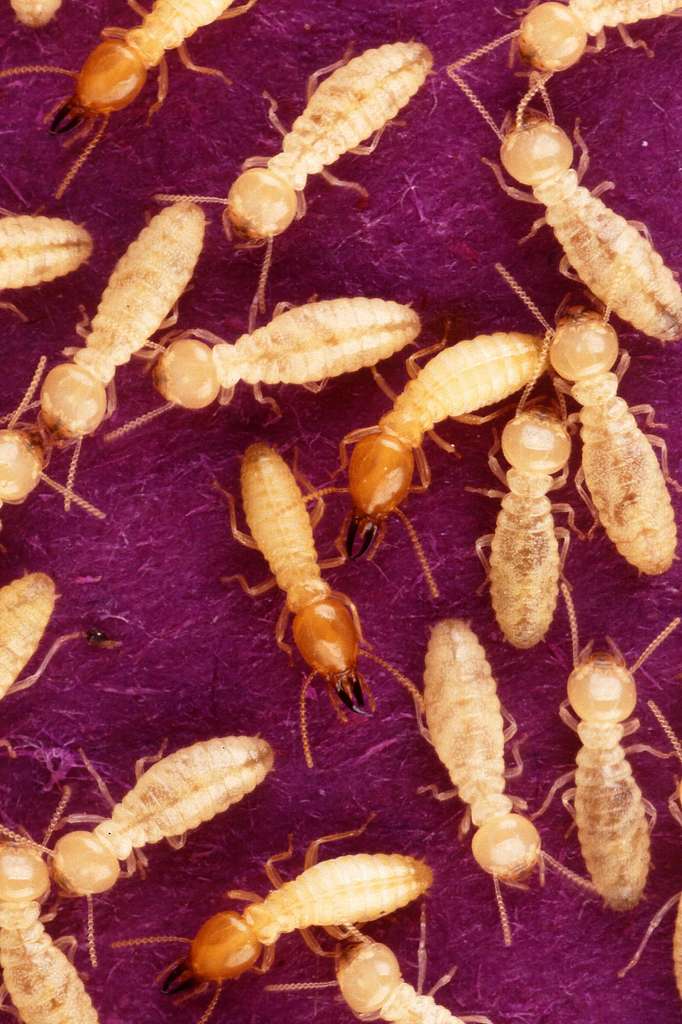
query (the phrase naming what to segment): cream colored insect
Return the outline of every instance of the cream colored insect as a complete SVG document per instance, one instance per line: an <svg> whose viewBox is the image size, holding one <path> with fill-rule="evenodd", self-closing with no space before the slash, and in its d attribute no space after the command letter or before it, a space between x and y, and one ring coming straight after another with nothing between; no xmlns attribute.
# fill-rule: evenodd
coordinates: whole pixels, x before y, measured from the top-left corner
<svg viewBox="0 0 682 1024"><path fill-rule="evenodd" d="M681 624L679 617L669 624L629 668L614 643L610 652L592 652L592 643L580 652L575 610L567 587L562 585L571 623L574 668L568 680L568 699L560 708L561 720L577 733L582 744L576 758L577 768L557 779L537 816L545 810L560 787L574 778L576 786L562 795L564 806L570 810L570 801L574 800L574 818L583 857L595 887L609 908L618 911L628 911L640 903L650 868L650 825L647 814L655 821L655 809L643 798L626 755L652 749L642 744L624 749L621 741L639 728L638 719L627 720L635 709L637 696L634 674L656 649ZM578 717L574 718L568 708L569 702Z"/></svg>
<svg viewBox="0 0 682 1024"><path fill-rule="evenodd" d="M34 28L43 27L55 16L61 5L62 0L9 0L18 20L27 26Z"/></svg>
<svg viewBox="0 0 682 1024"><path fill-rule="evenodd" d="M410 307L389 301L357 297L316 302L287 310L277 307L270 323L238 338L234 344L228 344L209 332L198 331L184 332L162 352L155 367L155 385L168 403L107 436L111 440L136 428L146 421L175 406L191 409L203 409L219 396L222 404L229 403L239 380L251 385L258 400L276 404L273 399L263 399L261 384L298 384L315 393L322 389L327 379L374 365L414 341L421 330L420 318Z"/></svg>
<svg viewBox="0 0 682 1024"><path fill-rule="evenodd" d="M570 451L570 438L564 426L554 415L539 409L520 413L504 427L501 440L502 451L512 467L505 474L492 450L489 457L490 468L497 478L510 489L507 493L492 490L480 492L488 496L502 499L502 508L498 516L494 533L479 538L476 542L476 551L489 579L492 602L497 621L508 642L521 649L533 647L544 638L553 618L557 603L559 580L564 565L570 539L569 530L555 526L552 512L565 512L572 523L575 515L571 506L552 504L546 496L548 492L563 486L567 480ZM485 556L485 548L490 548L490 559Z"/></svg>
<svg viewBox="0 0 682 1024"><path fill-rule="evenodd" d="M76 270L91 256L93 244L91 236L85 228L70 221L40 216L14 215L8 213L0 218L0 290L22 288L53 280ZM16 306L10 303L0 302L0 308L10 309L22 319L27 319Z"/></svg>
<svg viewBox="0 0 682 1024"><path fill-rule="evenodd" d="M125 940L113 944L120 947L142 945L158 941L178 941L190 944L189 955L170 965L163 984L163 991L172 995L203 992L211 984L216 984L216 990L202 1021L206 1022L217 1004L223 982L233 980L252 969L265 973L274 962L275 944L282 935L299 930L307 944L316 955L327 955L309 931L310 927L323 927L335 938L344 939L348 936L343 926L375 920L395 911L423 895L432 883L432 872L425 862L399 854L364 854L348 855L317 863L319 848L323 843L358 835L363 829L317 839L308 849L303 873L291 881L283 882L275 863L291 856L292 846L286 853L270 858L264 869L274 889L263 899L253 893L233 891L228 896L249 901L242 914L231 911L218 913L204 923L193 940L161 936L150 939Z"/></svg>
<svg viewBox="0 0 682 1024"><path fill-rule="evenodd" d="M336 489L312 490L304 496L294 474L279 454L262 442L250 446L244 454L241 471L241 486L243 505L250 536L237 529L234 498L225 492L229 503L231 532L239 543L260 551L270 566L274 577L255 587L250 587L243 576L233 576L250 596L257 597L276 585L286 594L286 600L276 626L276 644L290 656L293 649L284 640L289 618L293 614L292 632L295 645L312 673L304 679L300 700L301 728L305 757L309 768L313 765L306 720L305 701L309 685L318 673L325 681L331 702L342 721L347 721L344 707L354 713L365 714L365 695L373 708L373 697L357 667L359 655L368 657L392 673L419 704L421 697L414 685L403 675L364 647L360 620L354 604L345 594L333 591L321 576L321 569L343 564L343 556L322 562L318 561L313 531L324 510L323 496ZM307 501L318 502L313 518L307 511Z"/></svg>
<svg viewBox="0 0 682 1024"><path fill-rule="evenodd" d="M99 1018L73 964L46 932L40 920L40 903L50 890L49 872L38 851L23 843L0 845L0 962L4 984L23 1024L98 1024Z"/></svg>
<svg viewBox="0 0 682 1024"><path fill-rule="evenodd" d="M653 247L647 227L639 222L629 222L606 206L599 196L614 184L605 181L591 193L580 184L589 164L588 150L576 129L576 138L583 151L577 172L573 170L573 146L567 134L549 118L535 111L528 111L526 105L543 82L536 82L520 105L514 124L506 133L501 130L453 65L447 70L450 76L482 115L501 142L501 162L511 178L532 188L532 196L506 184L498 165L490 163L502 188L514 198L546 206L546 217L535 222L531 234L545 224L551 226L565 254L561 264L562 271L570 277L569 266L605 306L608 314L611 310L642 332L663 342L682 339L682 291L673 274Z"/></svg>

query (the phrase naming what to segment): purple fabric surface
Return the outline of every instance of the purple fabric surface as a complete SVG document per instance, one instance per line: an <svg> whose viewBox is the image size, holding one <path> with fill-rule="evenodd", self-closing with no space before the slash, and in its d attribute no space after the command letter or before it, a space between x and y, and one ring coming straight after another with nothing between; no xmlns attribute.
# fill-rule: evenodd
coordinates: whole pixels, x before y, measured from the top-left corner
<svg viewBox="0 0 682 1024"><path fill-rule="evenodd" d="M110 951L113 939L159 933L191 935L232 887L268 891L260 864L295 836L297 871L307 842L322 834L354 827L378 812L365 838L327 852L395 851L426 857L436 873L428 903L429 982L457 963L459 973L438 998L455 1013L486 1013L499 1024L636 1024L653 1016L662 1024L680 1019L671 966L672 920L664 922L636 972L617 980L655 910L682 885L681 832L665 809L677 773L674 763L636 756L635 775L659 812L647 895L636 911L619 917L551 873L544 889L507 893L515 944L504 950L490 883L456 834L462 806L416 795L422 785L449 786L444 771L415 728L411 703L382 670L365 664L380 705L376 716L341 728L321 691L308 702L318 770L305 770L298 735L297 701L302 665L289 666L272 637L282 595L273 592L256 602L218 581L221 574L243 572L254 582L267 575L262 557L233 543L214 479L237 490L240 453L263 437L290 457L299 446L303 471L322 484L336 466L338 440L349 430L374 423L388 405L366 371L331 382L320 396L285 387L276 394L285 415L274 426L244 386L231 406L197 414L176 411L113 447L98 436L84 446L77 487L109 515L104 525L75 510L65 515L59 497L41 488L22 506L3 509L1 584L28 570L49 572L62 595L42 649L62 632L97 622L123 643L117 651L100 653L74 645L61 652L37 687L2 703L3 729L20 756L0 763L0 810L4 823L41 835L65 782L74 787L73 812L107 813L77 754L84 746L118 798L133 784L133 763L169 738L171 750L212 735L261 732L276 748L276 770L253 796L193 834L180 853L163 844L149 849L150 875L123 882L95 903L101 968L91 971L83 947L85 905L69 903L49 929L55 937L74 932L82 942L77 961L104 1024L192 1021L201 1016L201 1002L175 1008L154 986L155 973L175 955L175 948ZM74 332L81 303L91 315L115 262L142 227L155 190L224 195L245 157L275 152L279 141L267 122L264 88L277 97L286 124L302 110L307 75L339 58L352 41L356 53L386 41L418 38L433 48L436 72L370 158L345 157L337 171L366 185L371 201L361 210L353 193L310 181L308 215L276 243L269 303L362 294L412 302L424 319L424 342L434 341L449 317L454 340L495 329L537 329L532 318L495 274L494 261L506 262L550 318L567 288L557 269L560 252L549 231L517 248L536 211L503 195L479 157L496 157L496 140L444 73L445 64L512 27L513 6L450 1L262 0L251 14L203 29L190 44L195 60L228 71L235 86L188 73L172 55L170 98L148 129L143 122L152 84L134 107L113 118L108 137L58 206L49 198L71 157L43 127L43 118L64 90L61 79L45 76L1 83L0 206L27 213L43 205L87 224L95 239L95 255L78 273L43 287L7 296L30 315L27 326L2 312L1 412L14 408L42 352L53 366L65 346L81 343ZM496 486L485 465L492 431L446 425L443 432L462 446L460 462L427 445L434 486L407 504L443 592L439 602L429 600L408 540L395 521L377 561L346 566L330 578L356 601L366 634L377 652L420 681L429 626L446 615L468 618L489 653L502 700L520 723L526 772L509 787L536 808L551 782L573 763L578 740L557 718L571 661L566 615L560 608L546 643L525 654L506 646L495 624L473 547L476 536L492 531L498 505L463 489ZM618 186L606 199L619 212L647 223L669 266L682 271L679 219L681 23L666 18L636 29L657 51L654 61L610 35L607 49L551 83L559 122L568 128L579 115L592 152L589 186L609 176ZM590 544L573 541L567 564L584 640L613 636L630 662L680 609L680 562L662 579L639 578L600 532ZM210 225L194 284L181 303L180 326L200 326L233 338L243 330L261 259L258 252L234 253L221 232L217 207L206 207ZM3 66L51 62L77 68L106 24L133 25L135 18L124 1L65 0L59 16L41 33L17 25L6 2L0 12ZM617 324L633 360L620 392L631 404L652 403L667 430L672 472L680 476L682 347L661 345ZM226 988L215 1020L241 1024L271 1019L342 1023L353 1018L332 990L294 996L265 993L262 978L251 975ZM665 745L644 701L655 697L682 733L679 688L681 639L674 636L639 675L641 742ZM523 90L500 51L474 69L473 80L499 120ZM415 906L367 929L396 950L407 979L415 983L419 909ZM332 961L315 961L294 934L282 938L270 982L329 980ZM117 426L160 401L136 361L119 371ZM558 802L541 822L545 848L576 871L585 871L575 835L564 836L569 820ZM332 498L318 538L325 556L346 509ZM394 387L405 381L402 356L384 368ZM570 485L557 498L576 504L583 525L588 517ZM63 480L68 456L56 454L50 471Z"/></svg>

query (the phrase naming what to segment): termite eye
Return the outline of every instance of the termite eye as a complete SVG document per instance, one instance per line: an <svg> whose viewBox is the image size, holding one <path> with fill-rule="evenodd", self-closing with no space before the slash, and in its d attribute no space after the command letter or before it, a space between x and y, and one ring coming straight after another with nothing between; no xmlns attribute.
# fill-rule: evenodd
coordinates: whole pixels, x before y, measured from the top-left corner
<svg viewBox="0 0 682 1024"><path fill-rule="evenodd" d="M385 944L373 943L352 946L341 954L337 970L337 980L343 997L350 1008L355 1014L369 1017L377 1014L402 980L402 975L398 961L392 951Z"/></svg>
<svg viewBox="0 0 682 1024"><path fill-rule="evenodd" d="M67 134L81 124L85 117L85 113L73 99L66 102L57 112L52 121L49 129L51 134Z"/></svg>
<svg viewBox="0 0 682 1024"><path fill-rule="evenodd" d="M242 173L232 185L227 198L227 211L230 223L237 235L254 240L264 240L275 237L285 231L293 221L297 212L297 198L295 190L284 180L266 168L252 168Z"/></svg>
<svg viewBox="0 0 682 1024"><path fill-rule="evenodd" d="M592 655L587 662L573 670L568 681L568 696L572 707L581 720L599 723L618 723L626 720L634 711L637 698L636 685L630 672L609 653Z"/></svg>
<svg viewBox="0 0 682 1024"><path fill-rule="evenodd" d="M201 409L210 405L217 398L220 388L213 359L212 350L207 344L191 339L179 339L171 344L161 356L154 369L154 378L155 386L166 400L187 409Z"/></svg>
<svg viewBox="0 0 682 1024"><path fill-rule="evenodd" d="M411 486L414 470L414 456L412 450L398 438L380 431L360 441L354 448L349 465L349 489L355 512L361 517L377 521L389 514L404 500Z"/></svg>
<svg viewBox="0 0 682 1024"><path fill-rule="evenodd" d="M49 871L38 852L24 846L6 844L0 847L0 903L23 903L40 900L48 891L50 887Z"/></svg>
<svg viewBox="0 0 682 1024"><path fill-rule="evenodd" d="M92 374L73 363L65 363L54 367L48 374L43 383L41 393L41 419L47 429L59 439L71 439L84 436L94 432L102 422L106 414L107 400L105 387Z"/></svg>
<svg viewBox="0 0 682 1024"><path fill-rule="evenodd" d="M571 381L578 381L597 374L608 372L613 366L618 358L619 348L618 337L614 329L595 311L575 311L559 322L550 349L549 356L552 367L564 378Z"/></svg>
<svg viewBox="0 0 682 1024"><path fill-rule="evenodd" d="M526 877L536 864L540 855L541 843L539 834L533 824L527 819L520 815L509 813L485 822L475 834L472 844L473 855L480 867L487 872L496 876L503 881L518 881Z"/></svg>
<svg viewBox="0 0 682 1024"><path fill-rule="evenodd" d="M120 865L116 857L102 845L95 834L85 831L72 831L61 837L55 844L53 866L56 879L62 888L78 895L98 894L109 890L114 886L120 875Z"/></svg>
<svg viewBox="0 0 682 1024"><path fill-rule="evenodd" d="M262 944L255 936L251 927L242 916L234 912L226 912L215 915L203 924L192 943L188 965L184 969L190 971L192 976L200 981L217 981L235 979L250 969L256 964L262 951Z"/></svg>
<svg viewBox="0 0 682 1024"><path fill-rule="evenodd" d="M511 177L525 185L535 186L569 169L573 161L573 147L569 138L563 130L540 115L528 113L523 127L514 127L503 141L501 149L501 162Z"/></svg>
<svg viewBox="0 0 682 1024"><path fill-rule="evenodd" d="M129 105L139 94L145 84L147 73L141 58L137 51L123 40L110 39L100 43L87 58L78 76L73 103L89 114L107 114L121 109Z"/></svg>
<svg viewBox="0 0 682 1024"><path fill-rule="evenodd" d="M557 418L553 416L537 411L519 414L504 427L501 441L503 453L510 465L519 470L548 474L553 474L565 466L570 456L570 439L566 430Z"/></svg>
<svg viewBox="0 0 682 1024"><path fill-rule="evenodd" d="M528 13L521 23L519 42L519 48L522 58L538 70L555 72L564 70L581 60L587 46L588 36L586 30L569 7L561 3L548 2L540 4Z"/></svg>
<svg viewBox="0 0 682 1024"><path fill-rule="evenodd" d="M369 518L361 516L353 516L350 521L346 539L346 551L349 558L355 560L362 557L370 548L378 532L378 524ZM356 540L360 541L356 550Z"/></svg>
<svg viewBox="0 0 682 1024"><path fill-rule="evenodd" d="M0 430L0 501L10 503L18 503L23 501L39 483L44 461L41 450L32 444L27 434L18 430Z"/></svg>

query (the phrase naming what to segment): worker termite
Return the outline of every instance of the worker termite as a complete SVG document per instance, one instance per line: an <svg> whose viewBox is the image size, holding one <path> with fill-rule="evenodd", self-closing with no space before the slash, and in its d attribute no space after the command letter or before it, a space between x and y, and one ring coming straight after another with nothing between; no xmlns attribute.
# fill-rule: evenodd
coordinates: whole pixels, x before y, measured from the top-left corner
<svg viewBox="0 0 682 1024"><path fill-rule="evenodd" d="M68 220L40 216L14 215L6 211L0 211L7 215L0 217L0 289L18 289L53 280L76 270L91 256L93 245L92 238L86 229ZM23 319L27 319L16 306L10 303L0 302L0 308L9 309Z"/></svg>
<svg viewBox="0 0 682 1024"><path fill-rule="evenodd" d="M577 129L575 135L582 152L577 173L572 168L574 150L568 135L550 118L527 108L527 104L542 83L536 82L520 105L515 120L507 131L500 129L471 88L457 72L457 65L450 65L448 74L482 115L501 143L501 163L513 179L532 188L530 195L506 184L499 165L484 160L494 171L501 188L513 198L544 205L547 215L534 224L531 234L548 223L565 253L561 263L562 272L571 277L569 266L607 308L606 320L611 310L645 334L663 341L674 341L682 338L682 291L673 274L651 243L648 228L639 222L629 222L606 206L599 196L614 184L606 181L590 193L580 183L590 163L587 148Z"/></svg>
<svg viewBox="0 0 682 1024"><path fill-rule="evenodd" d="M170 408L204 409L220 395L222 405L230 402L239 381L252 385L257 401L276 403L262 396L261 384L297 384L317 393L327 379L368 367L394 354L417 338L421 327L419 316L408 306L389 301L358 297L309 303L295 308L277 307L270 323L238 338L234 344L228 344L209 332L198 331L184 332L160 353L154 369L155 385L167 403L106 436L108 441L122 436Z"/></svg>
<svg viewBox="0 0 682 1024"><path fill-rule="evenodd" d="M142 20L141 24L131 29L107 28L102 32L103 40L90 52L78 73L56 66L31 65L0 70L0 78L23 74L46 73L61 74L75 79L74 93L69 100L60 106L52 121L50 130L54 134L65 134L84 122L87 134L100 122L99 127L58 187L56 197L61 198L82 166L106 132L110 115L130 105L143 90L149 70L159 69L157 100L150 109L150 116L163 104L168 92L168 69L165 53L176 48L183 64L190 70L219 77L229 84L229 79L219 70L194 65L187 50L186 41L200 28L219 20L229 19L249 11L258 0L246 0L238 7L232 8L233 0L194 0L178 6L177 0L155 0L150 11L146 11L136 0L129 0L129 4Z"/></svg>
<svg viewBox="0 0 682 1024"><path fill-rule="evenodd" d="M312 531L324 510L323 497L335 489L311 490L305 497L294 474L280 455L264 443L250 445L244 454L241 470L241 488L244 511L251 535L244 534L237 526L234 496L224 491L229 505L231 533L239 543L260 551L272 570L274 577L252 588L242 575L226 578L225 583L236 578L249 596L256 597L277 585L285 594L286 600L276 626L276 644L291 657L292 648L284 639L290 615L294 615L292 629L294 642L301 656L312 671L305 677L300 696L301 732L306 764L313 766L306 716L306 694L311 681L319 674L325 681L329 697L341 721L346 722L345 708L354 713L365 714L366 694L373 709L374 702L363 676L358 672L357 661L360 656L368 657L390 672L419 704L422 696L408 678L364 647L360 620L354 604L345 594L333 591L321 576L321 569L342 564L343 556L319 563ZM319 503L313 517L307 512L307 501Z"/></svg>
<svg viewBox="0 0 682 1024"><path fill-rule="evenodd" d="M573 815L584 860L595 887L608 907L617 911L628 911L639 903L647 881L650 865L650 826L647 815L655 822L656 810L642 796L627 757L627 753L652 752L648 746L641 744L626 748L622 746L623 738L632 734L640 727L637 719L628 720L636 706L637 696L634 674L680 624L680 618L674 619L649 645L629 668L613 641L609 652L592 652L592 642L580 652L576 613L567 587L562 583L571 629L574 667L568 679L568 700L559 708L562 721L578 734L582 745L576 757L577 767L556 780L536 817L543 813L559 789L574 778L575 787L563 793L563 804ZM574 718L568 707L569 702L579 719Z"/></svg>
<svg viewBox="0 0 682 1024"><path fill-rule="evenodd" d="M55 15L61 6L62 0L9 0L18 20L28 27L36 28L45 26Z"/></svg>
<svg viewBox="0 0 682 1024"><path fill-rule="evenodd" d="M257 306L263 309L265 284L272 254L273 240L305 213L304 189L309 175L319 173L331 184L354 189L366 197L368 193L360 185L335 178L326 168L348 152L366 156L373 152L385 128L423 85L432 67L433 59L426 45L414 41L394 43L368 50L352 60L344 59L313 74L309 80L307 105L288 133L276 117L276 104L271 100L270 120L283 136L281 152L270 158L253 157L243 164L242 173L232 185L225 201L218 197L186 197L225 204L223 223L228 237L235 236L250 245L267 243L266 257L249 327L253 329ZM157 199L174 201L185 197L173 195L158 195ZM373 135L372 143L363 147L361 143ZM320 83L320 78L330 72L329 77Z"/></svg>
<svg viewBox="0 0 682 1024"><path fill-rule="evenodd" d="M553 511L565 512L572 523L574 511L568 504L551 504L546 493L563 486L567 479L571 445L567 430L558 418L550 412L537 408L519 413L504 428L501 439L502 450L511 467L505 474L492 449L488 461L492 472L510 490L506 493L489 489L482 494L503 500L494 533L480 537L476 542L476 552L485 569L497 622L509 643L522 650L534 646L544 638L553 618L557 603L559 579L562 574L570 538L569 530L555 526ZM490 550L489 561L484 552L488 546Z"/></svg>
<svg viewBox="0 0 682 1024"><path fill-rule="evenodd" d="M170 995L203 993L212 983L217 987L202 1021L206 1024L218 1002L224 982L234 980L250 970L265 974L274 963L275 945L281 936L298 930L309 947L316 955L329 956L308 929L322 926L335 938L344 939L347 933L343 927L375 920L405 906L425 893L432 883L432 871L424 861L398 854L354 854L318 862L319 849L324 843L360 835L362 829L319 838L308 847L302 874L284 883L275 864L292 855L292 842L287 852L271 857L264 867L273 889L264 899L251 892L229 891L227 897L248 901L242 914L231 911L218 913L204 922L193 940L164 936L119 941L112 944L117 948L151 944L155 942L184 942L190 946L189 955L170 965L165 974L162 991Z"/></svg>

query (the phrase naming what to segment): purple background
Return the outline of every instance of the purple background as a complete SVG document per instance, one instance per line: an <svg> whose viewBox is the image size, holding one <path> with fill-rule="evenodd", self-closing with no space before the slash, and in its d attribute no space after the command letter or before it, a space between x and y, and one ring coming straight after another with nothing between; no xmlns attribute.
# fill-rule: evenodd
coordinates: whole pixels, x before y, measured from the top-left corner
<svg viewBox="0 0 682 1024"><path fill-rule="evenodd" d="M437 876L429 903L430 984L456 961L459 973L440 999L456 1013L485 1012L500 1024L638 1023L652 1014L663 1024L680 1017L671 968L672 920L659 929L640 968L621 983L616 979L657 907L681 886L680 831L664 809L676 775L674 763L636 757L636 776L661 813L653 841L654 866L645 899L635 912L619 918L552 874L544 891L508 892L515 942L507 952L501 942L491 883L456 836L461 806L415 795L421 784L447 785L445 773L415 729L409 700L383 672L366 663L380 703L376 717L341 728L322 694L308 705L318 771L304 770L296 711L302 664L291 669L272 639L281 594L254 601L218 582L222 573L245 572L253 582L267 575L262 559L232 542L214 478L236 490L240 455L250 442L265 437L288 456L299 445L303 470L322 484L335 467L338 440L349 430L374 423L388 405L366 371L331 383L321 395L280 388L283 417L274 427L243 386L231 407L198 414L175 412L114 447L94 438L84 448L77 488L109 514L104 525L77 511L65 515L59 498L42 488L21 507L3 509L3 584L29 569L49 572L62 596L45 642L82 624L100 623L123 643L118 651L100 653L75 645L62 652L38 686L3 703L3 730L20 754L0 767L0 805L4 822L42 833L66 780L76 791L71 810L101 813L103 804L78 759L78 746L87 748L118 797L132 784L132 763L169 737L171 749L218 734L261 732L277 750L276 770L255 795L192 835L184 852L151 848L149 878L124 881L96 903L101 968L92 973L83 950L77 959L104 1024L196 1020L203 1003L176 1008L153 986L154 975L176 952L170 947L132 953L108 949L115 938L162 932L191 935L232 886L267 891L260 864L296 834L296 871L306 843L322 834L359 825L372 809L378 816L364 839L328 852L401 851L427 857ZM448 62L511 28L514 3L477 5L461 0L297 0L263 0L247 17L203 29L190 45L195 60L227 70L235 86L190 74L171 56L171 95L149 129L143 123L152 85L133 108L114 117L108 136L58 208L49 198L69 159L41 122L63 91L62 80L46 76L1 83L0 206L30 213L42 205L86 223L97 243L90 264L65 280L11 296L31 317L27 326L2 313L1 410L13 409L43 351L54 365L63 347L75 344L80 303L92 314L113 265L141 228L156 189L224 195L246 156L275 152L279 141L268 125L262 89L278 97L287 124L301 111L308 74L340 57L351 41L358 52L386 41L415 38L429 43L438 70L369 159L343 158L337 173L360 180L372 194L366 210L358 209L355 194L310 181L308 215L276 244L269 302L360 294L412 302L425 321L424 341L433 342L450 316L455 340L498 328L536 330L534 322L493 272L494 261L506 262L549 317L567 289L557 272L559 250L548 231L517 249L536 211L503 196L479 156L495 157L496 140L441 70ZM429 601L407 538L396 521L376 562L347 566L330 577L356 601L367 636L381 654L419 681L429 625L448 614L469 618L488 651L503 699L525 734L525 774L509 786L536 807L552 780L574 762L576 739L556 716L570 665L566 616L560 609L546 644L524 654L503 643L484 593L473 540L493 528L498 505L463 489L495 485L485 464L492 433L449 425L444 430L465 452L458 462L428 444L434 486L407 506L443 589L440 602ZM618 188L606 198L620 213L646 221L669 265L681 270L679 80L682 26L672 19L640 27L657 59L625 49L614 32L605 51L553 81L558 121L568 128L579 114L594 157L587 184L612 176ZM680 562L662 579L639 578L601 534L589 545L573 541L568 564L584 640L612 635L630 661L679 610ZM210 226L193 287L182 301L180 325L206 327L233 339L243 330L261 255L233 252L221 233L217 207L207 207ZM105 25L135 23L125 2L65 2L57 19L39 34L16 24L5 1L0 14L3 65L46 62L78 67ZM681 473L676 399L682 385L682 348L662 346L618 325L634 360L621 389L630 404L652 402L668 430L672 471ZM227 988L216 1019L241 1024L275 1018L343 1022L352 1019L332 990L297 997L264 993L262 979L252 975ZM642 740L663 744L644 702L655 696L680 732L680 637L670 640L639 676ZM415 982L419 909L413 907L369 929L397 951L407 979ZM522 92L499 51L471 76L499 119ZM313 960L295 935L282 938L271 981L328 980L332 963ZM159 402L139 362L119 372L117 425ZM563 837L569 820L558 802L542 822L546 848L577 871L584 870L575 836ZM83 937L84 904L73 904L49 929ZM317 534L326 555L346 507L339 498ZM398 388L405 379L402 356L383 369ZM588 518L570 486L556 498L577 504L583 525ZM63 480L68 457L56 455L50 471Z"/></svg>

